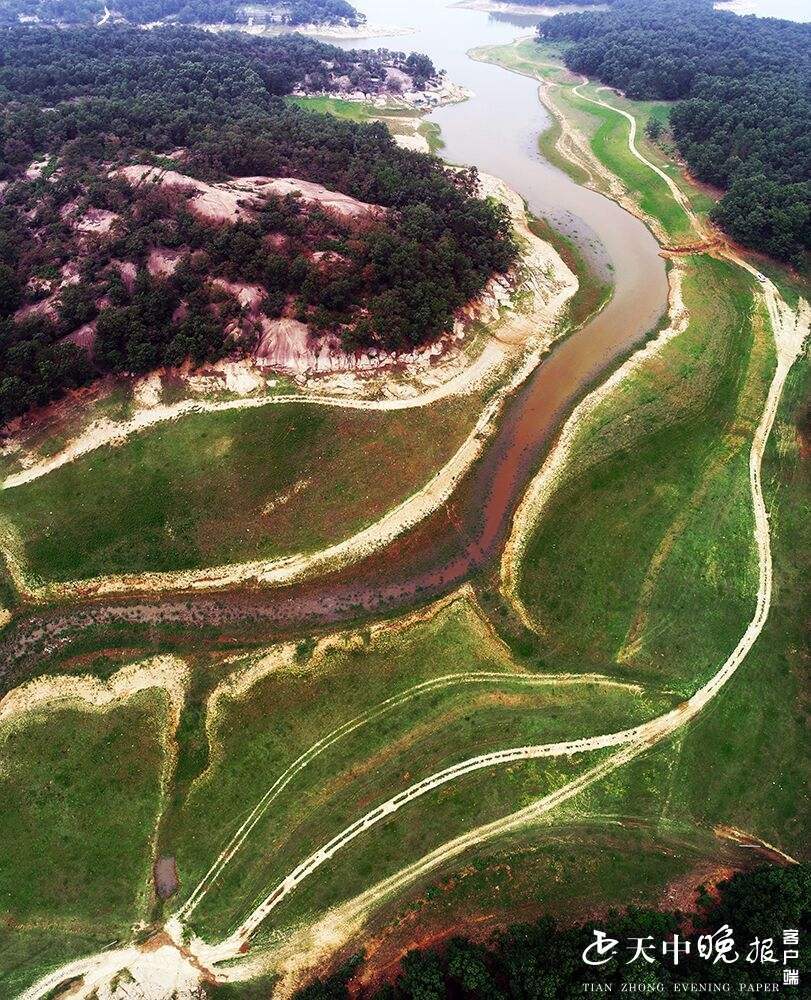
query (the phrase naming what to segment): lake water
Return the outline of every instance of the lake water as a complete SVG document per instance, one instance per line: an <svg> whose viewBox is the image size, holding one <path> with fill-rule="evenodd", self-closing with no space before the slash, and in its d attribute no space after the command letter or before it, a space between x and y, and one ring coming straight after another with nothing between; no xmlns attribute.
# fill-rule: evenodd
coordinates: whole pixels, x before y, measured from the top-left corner
<svg viewBox="0 0 811 1000"><path fill-rule="evenodd" d="M580 187L540 156L536 138L548 123L534 81L467 58L469 48L504 43L528 32L527 19L452 8L431 0L357 0L372 24L417 27L413 35L346 42L359 47L384 47L425 52L458 83L475 92L471 101L439 110L433 117L442 127L446 159L499 175L525 198L531 210L572 235L594 263L614 276L615 295L599 316L557 346L508 405L481 461L461 483L449 503L379 554L310 584L218 594L200 594L93 603L93 607L51 610L22 625L11 643L17 655L29 655L40 643L91 625L120 621L220 623L226 633L238 623L240 636L296 633L317 624L356 618L361 611L393 614L399 608L452 589L499 556L516 507L563 420L591 385L603 379L617 360L642 340L667 307L667 281L658 245L643 224L608 199ZM753 0L764 11L784 13L794 0Z"/></svg>

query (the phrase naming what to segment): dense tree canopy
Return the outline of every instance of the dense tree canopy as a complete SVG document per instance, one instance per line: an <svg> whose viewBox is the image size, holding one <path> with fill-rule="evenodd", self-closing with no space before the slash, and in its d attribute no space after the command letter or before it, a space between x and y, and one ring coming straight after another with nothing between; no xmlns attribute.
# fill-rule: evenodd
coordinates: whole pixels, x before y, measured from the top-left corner
<svg viewBox="0 0 811 1000"><path fill-rule="evenodd" d="M809 955L808 935L811 930L811 869L807 864L784 868L761 868L747 874L738 874L720 886L720 900L704 896L702 909L687 920L683 914L634 909L571 928L561 928L550 918L510 927L486 946L455 937L441 950L411 951L404 957L396 983L360 994L378 1000L572 1000L585 996L584 984L592 983L618 994L622 991L664 996L690 993L689 984L728 984L729 992L743 996L753 984L772 984L772 991L798 996L802 990L783 987L784 967L807 971ZM295 1000L348 1000L347 983L357 969L361 958L354 958L329 979L318 980L298 993ZM617 943L602 965L587 965L581 957L587 946L595 940L595 928ZM729 928L735 948L719 961L714 943L725 925ZM678 965L662 953L662 943L678 933L682 944ZM783 933L787 930L799 931L799 946L784 946ZM797 958L784 964L784 947L799 950ZM652 961L634 953L639 938ZM762 960L771 942L773 961Z"/></svg>
<svg viewBox="0 0 811 1000"><path fill-rule="evenodd" d="M244 5L240 0L111 0L107 4L102 0L1 0L0 5L0 23L16 23L21 19L35 18L45 24L94 24L106 19L105 6L113 13L112 20L124 19L131 24L149 24L165 20L188 24L238 23L247 21L248 16L242 9ZM286 0L282 3L269 2L266 6L274 19L295 25L311 23L330 24L342 22L354 25L364 20L364 16L345 0Z"/></svg>
<svg viewBox="0 0 811 1000"><path fill-rule="evenodd" d="M597 78L636 99L660 99L678 101L670 113L674 137L691 170L701 179L729 190L715 212L716 219L737 241L798 264L811 244L811 25L740 16L714 10L709 0L665 0L652 6L647 0L616 0L611 11L559 15L538 25L540 38L574 43L566 50L565 61L571 69Z"/></svg>
<svg viewBox="0 0 811 1000"><path fill-rule="evenodd" d="M508 270L516 255L505 210L473 197L475 176L446 170L437 159L398 148L383 124L363 125L305 111L281 98L295 86L360 72L378 86L392 64L411 74L436 72L427 57L381 52L349 52L298 36L267 39L171 27L155 33L124 27L65 30L19 27L0 31L0 179L4 184L0 225L0 415L3 421L103 371L139 372L191 358L196 363L240 346L225 338L237 306L213 279L257 283L264 289L264 314L304 320L315 334L338 336L347 348L409 349L448 330L458 309L480 292L493 273ZM182 191L134 190L114 173L117 166L143 162L167 164L192 177L215 182L236 176L298 177L386 208L386 215L357 229L286 200L268 199L253 221L224 225L206 224L189 211ZM112 213L116 221L109 232L86 237L76 225L89 210ZM152 250L170 250L183 258L173 275L158 277L147 270ZM93 361L68 339L88 323L96 324ZM129 288L118 272L123 261L138 272Z"/></svg>
<svg viewBox="0 0 811 1000"><path fill-rule="evenodd" d="M511 2L524 6L539 7L590 6L603 6L610 5L615 0L511 0Z"/></svg>

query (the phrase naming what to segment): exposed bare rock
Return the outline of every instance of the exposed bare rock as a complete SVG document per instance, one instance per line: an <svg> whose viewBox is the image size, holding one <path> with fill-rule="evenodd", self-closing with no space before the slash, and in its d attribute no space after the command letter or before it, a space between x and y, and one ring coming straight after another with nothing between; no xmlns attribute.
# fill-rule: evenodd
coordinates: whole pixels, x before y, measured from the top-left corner
<svg viewBox="0 0 811 1000"><path fill-rule="evenodd" d="M96 322L94 321L82 326L65 337L63 339L65 343L71 343L80 348L84 349L91 355L93 351L96 337Z"/></svg>
<svg viewBox="0 0 811 1000"><path fill-rule="evenodd" d="M42 176L43 172L48 164L49 160L49 156L45 156L37 160L35 160L25 169L24 176L26 180L37 180Z"/></svg>
<svg viewBox="0 0 811 1000"><path fill-rule="evenodd" d="M165 278L173 274L184 255L182 251L162 248L157 248L150 251L148 258L147 266L150 274L154 277Z"/></svg>
<svg viewBox="0 0 811 1000"><path fill-rule="evenodd" d="M252 313L257 313L265 294L264 289L258 285L231 281L223 278L217 277L212 280L211 285L222 289L234 297L242 308Z"/></svg>
<svg viewBox="0 0 811 1000"><path fill-rule="evenodd" d="M76 224L76 229L80 232L88 234L105 234L109 232L113 225L119 217L116 213L103 209L89 208Z"/></svg>
<svg viewBox="0 0 811 1000"><path fill-rule="evenodd" d="M14 321L19 322L39 316L43 316L55 320L57 316L55 304L55 296L32 303L24 305L17 310L14 314Z"/></svg>
<svg viewBox="0 0 811 1000"><path fill-rule="evenodd" d="M382 217L385 213L383 207L362 202L314 183L293 178L248 177L235 179L217 184L208 184L177 172L145 165L131 165L114 172L133 184L156 183L188 190L190 207L202 217L214 222L234 222L251 218L266 197L292 195L300 197L305 204L314 205L343 219L354 219Z"/></svg>
<svg viewBox="0 0 811 1000"><path fill-rule="evenodd" d="M137 268L135 263L115 260L111 262L113 266L117 268L123 283L126 288L128 293L132 294L134 287L137 274Z"/></svg>

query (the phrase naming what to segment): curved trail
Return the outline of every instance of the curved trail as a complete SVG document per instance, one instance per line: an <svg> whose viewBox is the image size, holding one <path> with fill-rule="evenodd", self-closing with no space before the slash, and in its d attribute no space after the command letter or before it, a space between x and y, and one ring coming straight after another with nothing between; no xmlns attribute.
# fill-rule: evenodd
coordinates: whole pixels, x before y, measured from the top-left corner
<svg viewBox="0 0 811 1000"><path fill-rule="evenodd" d="M386 412L419 409L492 385L520 362L527 347L536 346L532 353L537 366L542 352L554 342L564 305L577 290L577 281L553 247L530 230L524 199L498 178L483 172L478 175L479 197L496 199L507 209L522 248L521 260L510 274L494 276L480 296L476 320L488 326L485 345L473 361L458 360L460 356L442 357L436 365L430 365L430 384L424 364L406 367L406 385L361 382L352 389L333 394L308 386L300 391L221 400L187 399L171 404L159 404L159 391L154 402L127 420L117 421L105 418L97 419L55 453L5 477L0 483L3 490L28 484L105 446L118 446L132 436L187 416L254 409L287 404L305 404L351 410ZM387 369L369 372L378 379L390 374ZM383 398L369 398L372 391L390 393ZM539 333L545 334L539 345Z"/></svg>
<svg viewBox="0 0 811 1000"><path fill-rule="evenodd" d="M205 949L206 957L216 962L226 955L234 956L274 908L303 881L351 841L410 802L456 778L477 770L520 761L601 750L620 745L624 749L555 792L505 820L488 825L488 838L505 831L520 814L542 815L662 740L695 718L735 674L764 628L771 606L773 572L768 515L762 490L761 471L763 458L789 371L802 350L808 336L811 309L802 301L796 315L786 306L772 282L762 280L762 294L770 316L777 355L777 365L750 451L749 469L759 581L754 614L738 644L716 674L683 705L651 722L622 732L565 743L515 748L477 756L422 780L365 814L298 865L249 915L231 936L212 950ZM620 113L631 122L628 140L630 152L664 179L676 199L696 226L700 225L686 199L668 176L640 153L635 144L636 120L629 114L596 99L592 102ZM725 248L725 255L761 279L755 268ZM467 847L471 844L469 833L463 838Z"/></svg>
<svg viewBox="0 0 811 1000"><path fill-rule="evenodd" d="M238 563L229 563L192 570L120 574L34 586L28 585L21 556L16 556L21 547L13 541L13 532L7 526L6 564L20 594L33 601L142 592L155 593L193 589L197 591L215 590L253 582L273 586L288 584L347 565L379 550L432 514L447 501L484 450L495 429L496 421L507 400L531 375L549 345L545 342L528 352L523 362L506 384L493 394L480 413L471 431L454 454L424 485L365 528L325 548L267 559ZM218 412L224 409L244 408L249 401L230 401L222 404L211 403L206 410L196 403L193 412ZM365 408L360 401L321 400L306 401L348 408ZM296 396L254 401L257 405L293 401ZM0 523L0 540L4 532Z"/></svg>
<svg viewBox="0 0 811 1000"><path fill-rule="evenodd" d="M603 101L580 92L582 87L587 85L589 81L587 77L583 77L583 82L573 88L572 92L585 101L607 109L624 117L631 124L628 139L628 148L632 154L666 183L674 199L683 210L694 226L701 232L701 226L687 198L672 178L662 169L644 156L636 145L637 123L636 118L628 112Z"/></svg>
<svg viewBox="0 0 811 1000"><path fill-rule="evenodd" d="M375 807L327 842L288 874L225 941L212 945L197 939L186 949L175 936L177 973L188 966L191 956L196 967L205 966L220 980L239 980L240 968L216 969L217 964L236 958L257 927L297 886L354 839L417 798L470 772L523 760L569 755L619 747L618 751L552 793L509 816L473 830L449 842L330 913L318 924L332 931L331 945L357 929L370 908L387 896L468 849L507 832L531 824L688 724L713 700L738 670L763 630L771 606L773 573L768 514L762 491L761 472L763 457L788 375L808 336L811 311L803 300L795 314L782 300L775 286L726 247L722 253L759 278L772 325L777 355L776 368L750 449L749 475L758 563L758 587L753 616L731 654L709 681L683 704L655 720L624 731L569 742L516 748L479 755L420 781ZM133 947L80 960L50 974L24 994L24 1000L40 1000L71 975L86 975L83 993L133 960ZM179 934L182 930L179 920L171 930ZM637 150L634 154L655 169Z"/></svg>
<svg viewBox="0 0 811 1000"><path fill-rule="evenodd" d="M557 674L539 675L489 671L458 673L429 679L385 700L362 714L337 727L306 750L282 773L259 800L224 849L181 907L173 914L173 919L184 920L191 915L223 870L238 852L251 832L267 811L269 807L293 779L321 754L352 733L394 710L425 694L451 687L472 684L491 684L502 687L514 685L529 687L561 686L591 684L623 688L634 693L642 693L638 685L621 682L607 676L594 674Z"/></svg>
<svg viewBox="0 0 811 1000"><path fill-rule="evenodd" d="M308 857L289 873L226 940L215 946L198 943L194 949L205 962L217 963L236 956L244 944L272 911L301 883L354 839L407 804L443 785L476 770L527 760L575 754L622 746L622 750L566 785L515 814L482 828L482 837L477 840L473 832L463 836L464 849L548 812L672 734L695 718L731 679L762 632L771 606L773 574L768 515L762 491L761 472L762 460L788 374L808 335L811 312L807 307L798 312L794 324L784 323L775 330L778 363L768 394L765 407L752 442L749 465L750 485L755 522L754 534L758 555L759 581L754 614L741 638L726 661L710 680L682 705L651 722L621 732L562 743L508 749L478 756L443 770L411 786L369 811ZM435 863L439 864L448 854L438 853ZM454 850L457 842L452 842L446 850Z"/></svg>

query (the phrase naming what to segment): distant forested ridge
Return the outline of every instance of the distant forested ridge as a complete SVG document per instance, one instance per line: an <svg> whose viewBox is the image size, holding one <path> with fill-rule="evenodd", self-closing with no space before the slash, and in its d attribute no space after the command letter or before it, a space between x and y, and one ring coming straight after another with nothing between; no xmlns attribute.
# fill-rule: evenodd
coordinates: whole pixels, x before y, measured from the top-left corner
<svg viewBox="0 0 811 1000"><path fill-rule="evenodd" d="M367 1000L575 1000L584 996L627 993L669 997L700 992L752 995L766 983L770 992L791 997L808 994L803 989L811 955L811 866L806 864L782 868L761 868L746 874L737 874L719 886L720 899L704 893L698 914L631 909L624 914L612 913L603 919L564 929L549 918L507 928L485 946L456 936L443 947L409 952L402 960L400 974L393 983L369 989L353 987L352 997ZM330 978L317 980L297 993L293 1000L349 1000L348 983L363 962L358 955ZM585 949L595 941L595 928L607 935L606 950L600 958L593 949L592 957L603 964L589 965L581 959ZM672 942L675 933L680 937L679 964L661 953L663 940ZM228 1000L236 995L229 987L209 989L210 1000ZM783 986L785 967L798 971L801 986ZM715 941L731 936L733 949L719 959ZM795 931L800 945L784 945L784 931ZM636 951L640 938L648 958ZM239 994L259 998L265 992Z"/></svg>
<svg viewBox="0 0 811 1000"><path fill-rule="evenodd" d="M248 283L261 289L263 315L304 321L315 336L337 336L347 349L409 350L451 328L456 311L482 291L492 274L510 269L517 254L504 207L474 198L475 174L449 171L435 158L398 148L383 124L359 124L304 110L282 99L296 86L315 79L321 87L338 73L383 83L392 64L400 75L436 72L426 56L348 51L296 35L270 39L176 27L153 32L128 27L65 29L19 27L0 30L0 314L0 422L107 371L140 372L189 358L198 363L240 347L225 332L239 320L239 306L228 290L229 282ZM236 222L215 224L189 209L188 192L128 184L117 168L138 163L163 165L201 181L220 182L232 177L294 177L313 182L386 210L356 225L288 198L271 198ZM151 266L154 253L173 259L171 273L159 273ZM76 343L92 326L95 340L91 356Z"/></svg>
<svg viewBox="0 0 811 1000"><path fill-rule="evenodd" d="M0 23L15 23L32 18L44 24L94 24L104 20L114 21L122 19L132 24L150 24L164 20L185 24L244 23L257 12L271 20L292 25L345 23L355 26L366 19L347 0L288 0L251 5L251 15L244 9L247 5L241 0L112 0L105 4L104 0L0 0Z"/></svg>
<svg viewBox="0 0 811 1000"><path fill-rule="evenodd" d="M521 5L535 7L567 7L571 6L575 7L590 6L610 6L615 0L509 0L509 2Z"/></svg>
<svg viewBox="0 0 811 1000"><path fill-rule="evenodd" d="M670 115L675 142L693 174L727 191L714 213L715 220L738 242L799 265L811 245L811 24L747 17L714 10L710 0L616 0L611 11L564 14L543 21L538 28L539 39L572 43L565 53L566 64L574 71L595 77L633 98L678 101Z"/></svg>

